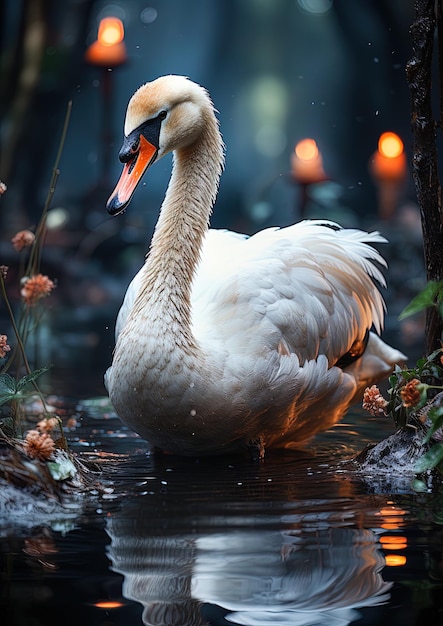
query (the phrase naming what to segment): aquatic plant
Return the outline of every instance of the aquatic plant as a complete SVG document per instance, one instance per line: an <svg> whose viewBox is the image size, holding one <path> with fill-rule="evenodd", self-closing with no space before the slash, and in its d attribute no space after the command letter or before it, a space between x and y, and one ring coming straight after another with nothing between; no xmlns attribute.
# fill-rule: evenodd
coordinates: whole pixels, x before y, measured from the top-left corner
<svg viewBox="0 0 443 626"><path fill-rule="evenodd" d="M71 110L71 103L69 103L45 203L35 231L28 229L17 232L10 242L18 255L18 267L20 301L17 307L13 307L8 292L11 287L8 280L9 267L0 264L0 300L7 312L14 339L5 334L0 334L0 405L9 405L10 414L0 420L0 437L10 444L14 444L31 458L46 461L50 459L56 449L67 450L67 445L60 419L51 411L37 382L38 378L50 369L51 365L32 370L28 356L27 348L30 337L34 338L45 313L43 302L56 286L56 282L41 272L41 260L46 237L47 219L59 174L59 165L68 127ZM38 396L42 409L42 419L35 429L30 430L23 436L25 412L23 403L32 396ZM0 182L0 198L7 190L6 185Z"/></svg>
<svg viewBox="0 0 443 626"><path fill-rule="evenodd" d="M413 368L402 368L397 366L389 378L388 401L384 398L376 385L366 388L363 399L363 408L374 416L391 416L397 429L414 428L423 433L423 443L427 450L415 462L414 471L419 474L435 469L443 475L443 346L424 357L419 359ZM399 318L403 319L433 306L443 320L443 281L429 281L425 288L419 293L403 311ZM416 482L416 487L420 488L420 482Z"/></svg>

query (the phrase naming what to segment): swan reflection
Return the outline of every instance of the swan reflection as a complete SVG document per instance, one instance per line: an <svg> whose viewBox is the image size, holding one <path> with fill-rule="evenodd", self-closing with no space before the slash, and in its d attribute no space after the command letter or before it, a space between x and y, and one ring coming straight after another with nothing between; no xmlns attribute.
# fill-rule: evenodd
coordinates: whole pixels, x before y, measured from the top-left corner
<svg viewBox="0 0 443 626"><path fill-rule="evenodd" d="M143 621L146 626L202 626L208 623L227 623L210 621L221 607L229 623L247 626L314 625L345 626L360 616L355 610L387 602L391 583L384 582L381 573L385 561L378 548L377 534L371 530L337 522L337 511L331 514L331 524L322 513L316 525L311 517L307 525L305 516L290 515L285 521L284 516L261 518L259 528L256 519L244 519L240 527L235 527L233 519L226 518L224 527L194 522L196 532L192 532L192 520L183 526L188 532L180 532L165 521L163 533L159 534L160 525L150 523L150 511L139 500L137 509L121 511L108 518L107 531L111 539L109 553L113 569L124 576L123 595L144 605ZM314 511L318 503L313 502L310 511Z"/></svg>

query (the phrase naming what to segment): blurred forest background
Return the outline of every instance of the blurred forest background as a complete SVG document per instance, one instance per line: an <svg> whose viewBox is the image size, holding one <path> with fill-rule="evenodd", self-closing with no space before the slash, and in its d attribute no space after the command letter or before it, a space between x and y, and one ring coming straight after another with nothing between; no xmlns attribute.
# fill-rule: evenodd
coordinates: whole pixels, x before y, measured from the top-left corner
<svg viewBox="0 0 443 626"><path fill-rule="evenodd" d="M104 206L121 172L118 156L127 101L139 85L165 73L184 74L208 89L218 111L228 159L211 225L251 233L270 225L287 225L304 217L332 218L345 226L380 230L391 242L381 250L389 261L386 332L390 341L415 358L423 347L423 325L421 317L398 323L398 313L425 284L420 219L409 169L396 187L395 206L387 212L383 208L383 184L370 171L380 134L390 130L403 139L408 162L411 158L410 97L404 67L412 55L409 29L414 19L413 0L123 0L112 3L94 0L7 0L0 5L1 92L0 179L8 186L0 201L0 264L15 268L19 259L9 240L19 229L35 227L45 201L68 103L72 100L72 114L60 167L60 175L48 220L48 235L41 268L58 286L46 303L48 310L40 330L38 361L54 363L61 371L80 370L74 381L81 391L103 393L102 375L112 356L113 324L127 284L143 261L170 173L170 160L164 158L149 174L124 215L111 219ZM118 17L124 25L125 56L120 63L94 64L84 58L89 46L96 40L100 20L108 16ZM309 186L309 195L291 173L291 157L297 142L306 137L314 138L321 153L327 180Z"/></svg>

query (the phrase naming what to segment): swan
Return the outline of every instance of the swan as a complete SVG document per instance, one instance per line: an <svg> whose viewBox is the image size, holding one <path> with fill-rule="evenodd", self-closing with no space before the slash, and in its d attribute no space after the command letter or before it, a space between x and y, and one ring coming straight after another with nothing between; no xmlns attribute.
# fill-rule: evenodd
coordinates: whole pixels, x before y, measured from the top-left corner
<svg viewBox="0 0 443 626"><path fill-rule="evenodd" d="M124 170L106 206L112 216L124 211L145 171L167 153L173 152L172 173L145 263L129 286L116 321L116 342L111 365L105 375L105 386L118 416L156 450L187 456L196 456L248 451L253 458L263 458L265 449L278 447L297 448L306 444L315 434L334 425L351 405L360 399L365 387L389 375L395 365L407 357L380 339L385 305L374 280L384 286L384 278L377 264L386 264L371 244L387 241L380 234L342 228L325 220L307 220L285 228L268 228L250 237L225 230L209 230L209 221L224 163L224 147L212 101L206 90L186 77L170 75L143 84L129 100L124 126L124 140L119 155Z"/></svg>

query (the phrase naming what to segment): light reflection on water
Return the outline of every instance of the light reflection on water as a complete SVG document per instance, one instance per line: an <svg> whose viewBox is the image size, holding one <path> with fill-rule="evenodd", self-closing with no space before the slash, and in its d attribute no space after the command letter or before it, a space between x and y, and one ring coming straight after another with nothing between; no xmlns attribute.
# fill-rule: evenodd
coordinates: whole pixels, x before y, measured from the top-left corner
<svg viewBox="0 0 443 626"><path fill-rule="evenodd" d="M49 626L67 612L86 626L178 626L279 625L327 626L415 624L422 607L430 607L427 624L442 624L443 536L434 514L441 505L432 495L399 492L379 493L341 467L341 462L362 449L365 444L391 433L389 424L382 423L385 432L373 431L380 426L355 413L304 451L270 453L260 465L238 457L199 460L149 456L145 442L127 430L103 407L84 405L82 425L70 434L73 449L100 466L110 487L105 494L87 500L74 528L61 533L57 527L30 530L27 537L9 537L0 544L8 566L0 595L3 608L9 604L9 625L39 623ZM44 615L42 621L32 622L29 616Z"/></svg>
<svg viewBox="0 0 443 626"><path fill-rule="evenodd" d="M281 516L268 514L260 518L257 513L220 517L214 529L199 523L197 515L189 526L181 532L163 527L159 535L144 522L151 513L146 500L129 514L123 510L107 519L106 529L112 541L108 551L113 569L124 576L123 595L143 604L143 624L204 624L208 609L202 610L203 604L212 604L227 612L226 619L235 624L261 625L268 624L312 624L345 625L359 617L354 608L373 606L388 600L391 584L383 579L381 572L384 560L377 544L377 531L357 527L348 509L339 523L340 505L333 510L321 501L306 501ZM315 520L317 507L321 512Z"/></svg>

